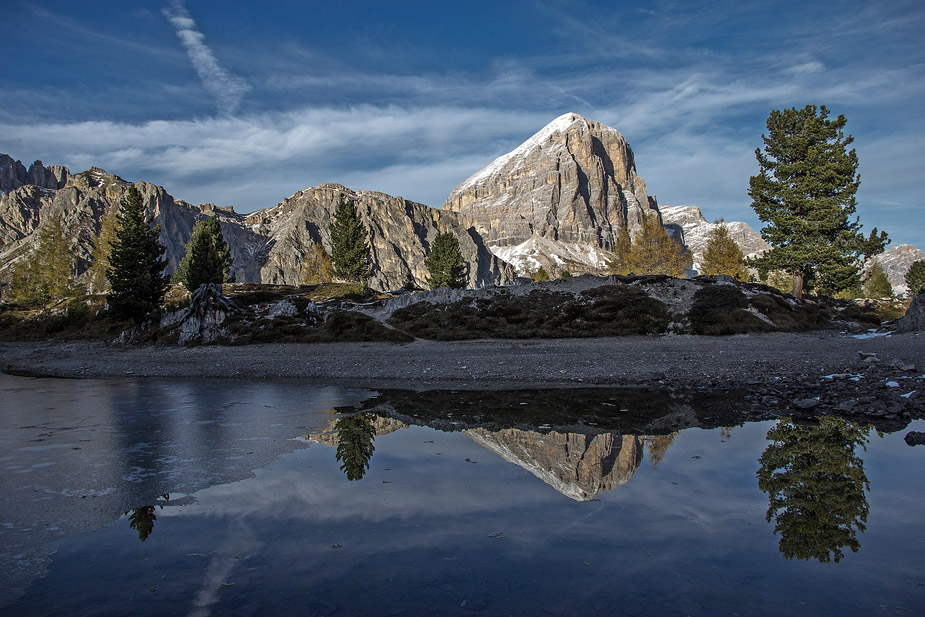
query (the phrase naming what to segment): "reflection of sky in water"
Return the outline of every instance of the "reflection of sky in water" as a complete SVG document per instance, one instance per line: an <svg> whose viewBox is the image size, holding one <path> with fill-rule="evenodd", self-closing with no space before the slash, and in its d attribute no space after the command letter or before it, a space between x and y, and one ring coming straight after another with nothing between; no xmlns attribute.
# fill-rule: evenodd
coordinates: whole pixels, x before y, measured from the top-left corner
<svg viewBox="0 0 925 617"><path fill-rule="evenodd" d="M736 428L725 443L719 430L688 429L676 438L656 470L644 461L627 483L584 503L570 499L461 434L412 427L377 437L369 471L361 481L348 482L334 458L334 447L317 444L285 454L251 478L198 491L193 504L159 508L153 533L141 544L125 518L102 530L60 539L50 570L9 613L110 614L114 613L216 615L240 614L577 615L603 614L694 615L832 615L896 613L925 607L925 514L922 448L909 448L901 441L905 431L882 437L872 434L864 459L871 485L868 530L860 536L861 548L837 564L783 559L765 515L768 499L757 487L755 475L770 421Z"/></svg>

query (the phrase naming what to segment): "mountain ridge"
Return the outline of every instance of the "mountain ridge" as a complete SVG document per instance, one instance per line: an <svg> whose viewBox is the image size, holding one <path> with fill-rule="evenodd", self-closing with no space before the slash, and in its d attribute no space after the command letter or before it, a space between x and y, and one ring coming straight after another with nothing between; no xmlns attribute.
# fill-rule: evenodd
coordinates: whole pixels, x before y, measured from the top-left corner
<svg viewBox="0 0 925 617"><path fill-rule="evenodd" d="M647 192L645 180L636 174L634 153L621 132L573 113L558 116L510 152L499 156L455 187L440 209L383 193L324 183L300 190L276 204L244 215L212 204L193 205L170 195L163 187L140 181L136 183L154 222L161 225L161 242L167 247L168 271L174 271L183 255L194 221L206 215L218 218L233 257L232 273L237 281L293 285L301 283L302 259L312 242L320 242L330 251L329 224L340 199L356 200L361 218L369 230L373 266L369 286L379 290L398 289L410 281L425 288L428 273L423 261L436 234L449 230L457 236L467 267L468 287L511 283L544 267L551 275L599 273L605 268L616 235L625 225L634 231L645 218L656 217L674 238L693 252L695 273L699 270L708 235L714 226L697 206L661 206ZM61 216L73 235L72 247L78 258L78 275L90 266L93 239L103 215L118 203L130 183L97 167L73 175L64 166L47 166L36 160L29 168L5 154L0 154L0 281L9 279L11 265L35 247L39 225L51 216ZM878 257L897 293L903 291L905 269L925 252L903 244ZM745 256L760 254L769 247L756 231L743 222L725 222Z"/></svg>

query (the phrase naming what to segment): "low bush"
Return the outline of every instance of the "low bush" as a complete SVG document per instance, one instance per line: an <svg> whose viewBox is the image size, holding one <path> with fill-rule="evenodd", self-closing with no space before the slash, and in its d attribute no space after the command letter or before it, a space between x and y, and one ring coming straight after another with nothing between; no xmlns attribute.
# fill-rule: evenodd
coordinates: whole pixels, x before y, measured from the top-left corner
<svg viewBox="0 0 925 617"><path fill-rule="evenodd" d="M568 293L537 290L522 296L504 293L496 294L489 299L463 300L448 305L420 302L395 312L389 320L390 324L415 336L435 340L457 340L479 338L546 338L608 336L635 334L665 333L670 320L665 305L659 301L648 297L642 290L625 285L611 285L587 290L577 297Z"/></svg>
<svg viewBox="0 0 925 617"><path fill-rule="evenodd" d="M693 296L693 304L688 314L692 333L706 335L726 335L750 332L765 332L775 330L774 326L770 325L748 311L749 301L743 292L731 285L716 284L702 287Z"/></svg>

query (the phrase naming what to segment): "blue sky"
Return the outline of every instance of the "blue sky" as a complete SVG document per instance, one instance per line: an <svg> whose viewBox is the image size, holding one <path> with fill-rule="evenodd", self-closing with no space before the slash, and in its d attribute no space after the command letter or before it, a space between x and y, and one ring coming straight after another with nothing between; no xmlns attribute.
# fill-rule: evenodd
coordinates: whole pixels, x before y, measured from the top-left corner
<svg viewBox="0 0 925 617"><path fill-rule="evenodd" d="M748 177L758 171L754 156L770 110L816 103L846 116L860 158L859 214L864 227L886 229L895 244L911 243L925 249L925 206L920 183L925 174L925 37L925 5L919 1L863 2L653 2L475 1L454 3L276 0L262 3L197 0L153 2L9 0L0 29L0 151L29 163L36 159L80 171L95 165L128 179L161 183L174 196L195 203L210 201L245 212L272 205L303 188L327 181L385 192L439 207L453 187L563 113L572 111L620 130L634 149L638 172L662 205L697 204L709 219L744 220L758 228L747 194Z"/></svg>

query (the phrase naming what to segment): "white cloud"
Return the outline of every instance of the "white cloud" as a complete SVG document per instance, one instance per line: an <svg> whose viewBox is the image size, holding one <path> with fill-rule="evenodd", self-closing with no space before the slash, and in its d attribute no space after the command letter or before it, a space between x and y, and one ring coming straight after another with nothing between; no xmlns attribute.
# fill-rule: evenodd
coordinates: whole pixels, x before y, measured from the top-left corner
<svg viewBox="0 0 925 617"><path fill-rule="evenodd" d="M162 11L175 29L177 35L186 51L194 69L205 87L215 98L220 114L225 115L233 114L243 97L251 88L245 81L229 73L221 67L211 50L206 44L204 34L196 29L196 24L180 0L172 0L169 6Z"/></svg>

